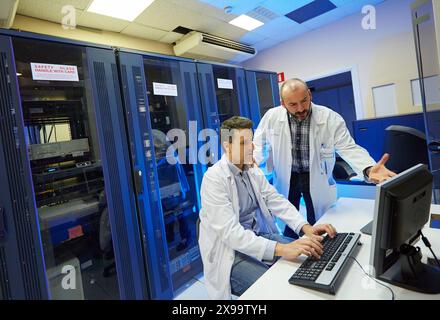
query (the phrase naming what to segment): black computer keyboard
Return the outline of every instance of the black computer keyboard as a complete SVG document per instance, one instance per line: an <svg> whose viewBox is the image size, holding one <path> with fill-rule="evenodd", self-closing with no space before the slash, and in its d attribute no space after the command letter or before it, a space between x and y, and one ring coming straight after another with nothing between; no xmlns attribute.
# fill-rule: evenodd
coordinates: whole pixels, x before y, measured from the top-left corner
<svg viewBox="0 0 440 320"><path fill-rule="evenodd" d="M320 260L313 257L307 258L289 280L289 283L306 287L332 294L336 294L336 288L343 277L348 268L347 264L351 259L347 258L354 253L358 246L358 241L360 237L360 233L338 233L333 239L326 235L322 242L323 248L323 253Z"/></svg>

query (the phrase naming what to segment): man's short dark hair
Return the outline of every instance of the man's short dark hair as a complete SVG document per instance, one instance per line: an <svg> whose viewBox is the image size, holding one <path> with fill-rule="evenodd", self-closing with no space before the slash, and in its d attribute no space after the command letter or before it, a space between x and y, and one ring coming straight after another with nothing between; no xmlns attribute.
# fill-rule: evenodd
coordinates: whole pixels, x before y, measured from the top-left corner
<svg viewBox="0 0 440 320"><path fill-rule="evenodd" d="M250 119L243 117L238 116L234 116L224 121L221 126L221 143L223 144L224 140L225 142L227 137L230 143L232 143L232 138L231 134L228 135L231 131L245 129L252 129L253 127L253 123Z"/></svg>

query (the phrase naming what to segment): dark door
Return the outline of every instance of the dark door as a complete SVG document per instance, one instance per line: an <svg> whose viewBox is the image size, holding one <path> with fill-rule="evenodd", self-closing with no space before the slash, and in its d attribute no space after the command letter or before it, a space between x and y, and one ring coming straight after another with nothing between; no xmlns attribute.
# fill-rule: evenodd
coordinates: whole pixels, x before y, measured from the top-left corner
<svg viewBox="0 0 440 320"><path fill-rule="evenodd" d="M333 110L341 115L345 121L350 133L353 138L353 123L356 119L356 115L353 90L352 84L351 71L307 82L308 85L312 93L312 101L316 104L325 106Z"/></svg>
<svg viewBox="0 0 440 320"><path fill-rule="evenodd" d="M279 90L277 80L277 75L274 73L251 71L246 71L246 78L251 118L254 123L254 128L257 128L260 120L269 109L280 105Z"/></svg>
<svg viewBox="0 0 440 320"><path fill-rule="evenodd" d="M46 299L50 296L46 279L41 235L38 229L38 214L34 199L27 149L24 133L24 125L16 76L17 72L15 67L11 37L0 36L0 174L2 180L0 191L0 299Z"/></svg>
<svg viewBox="0 0 440 320"><path fill-rule="evenodd" d="M127 53L119 53L119 67L122 84L126 118L130 144L130 154L134 179L136 187L136 201L138 206L140 225L146 270L148 277L148 286L151 299L170 299L174 296L168 260L163 213L159 195L159 186L157 175L155 155L148 106L143 60L142 55Z"/></svg>

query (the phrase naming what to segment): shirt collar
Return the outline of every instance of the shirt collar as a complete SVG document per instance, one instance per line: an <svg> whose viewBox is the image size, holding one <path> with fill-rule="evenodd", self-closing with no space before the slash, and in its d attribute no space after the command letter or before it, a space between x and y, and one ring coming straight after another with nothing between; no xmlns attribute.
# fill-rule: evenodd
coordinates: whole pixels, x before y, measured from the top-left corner
<svg viewBox="0 0 440 320"><path fill-rule="evenodd" d="M227 159L227 163L231 172L234 176L238 176L239 175L243 172L245 172L249 170L249 166L248 165L244 165L243 170L241 170L231 162L228 160Z"/></svg>

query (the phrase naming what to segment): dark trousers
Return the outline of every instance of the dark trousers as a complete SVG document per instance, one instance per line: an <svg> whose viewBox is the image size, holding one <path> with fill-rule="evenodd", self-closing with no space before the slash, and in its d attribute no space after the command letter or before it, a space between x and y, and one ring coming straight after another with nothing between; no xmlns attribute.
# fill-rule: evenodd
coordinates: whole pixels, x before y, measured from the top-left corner
<svg viewBox="0 0 440 320"><path fill-rule="evenodd" d="M309 172L299 173L292 172L290 182L290 186L288 199L297 209L299 211L301 197L303 197L305 201L307 214L307 221L312 225L316 223L315 217L315 213L312 200L310 193L310 177ZM298 238L298 235L291 229L286 225L284 232L284 236L289 237L296 239Z"/></svg>

